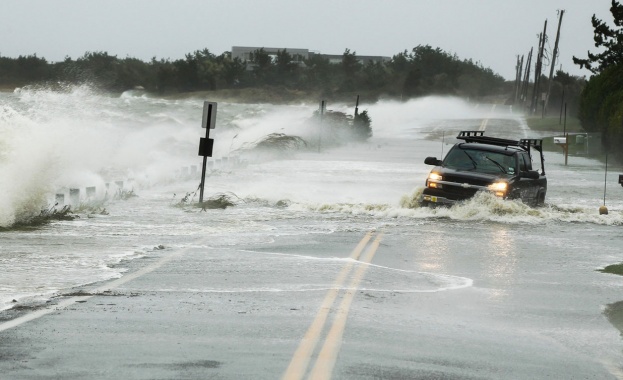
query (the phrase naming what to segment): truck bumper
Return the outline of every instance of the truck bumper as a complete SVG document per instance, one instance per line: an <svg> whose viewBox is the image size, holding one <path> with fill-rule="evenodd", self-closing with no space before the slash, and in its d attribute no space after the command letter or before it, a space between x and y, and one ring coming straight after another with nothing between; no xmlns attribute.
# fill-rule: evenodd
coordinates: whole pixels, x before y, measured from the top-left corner
<svg viewBox="0 0 623 380"><path fill-rule="evenodd" d="M440 206L450 206L458 202L444 197L433 195L423 194L420 198L420 203L424 206L433 206L431 207Z"/></svg>

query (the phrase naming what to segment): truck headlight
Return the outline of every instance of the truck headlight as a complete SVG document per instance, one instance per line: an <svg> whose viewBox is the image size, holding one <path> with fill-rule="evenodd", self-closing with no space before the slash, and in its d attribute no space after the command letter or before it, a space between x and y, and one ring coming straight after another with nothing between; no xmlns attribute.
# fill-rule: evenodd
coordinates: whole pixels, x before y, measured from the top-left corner
<svg viewBox="0 0 623 380"><path fill-rule="evenodd" d="M439 181L442 180L442 176L440 174L433 172L432 171L429 175L428 179L431 180Z"/></svg>
<svg viewBox="0 0 623 380"><path fill-rule="evenodd" d="M508 188L508 183L506 182L495 182L488 186L488 189L492 191L496 196L500 196L501 197L505 196L506 192Z"/></svg>
<svg viewBox="0 0 623 380"><path fill-rule="evenodd" d="M442 188L442 185L436 182L437 181L441 181L443 177L439 174L434 172L431 172L428 177L427 183L427 187L432 188Z"/></svg>

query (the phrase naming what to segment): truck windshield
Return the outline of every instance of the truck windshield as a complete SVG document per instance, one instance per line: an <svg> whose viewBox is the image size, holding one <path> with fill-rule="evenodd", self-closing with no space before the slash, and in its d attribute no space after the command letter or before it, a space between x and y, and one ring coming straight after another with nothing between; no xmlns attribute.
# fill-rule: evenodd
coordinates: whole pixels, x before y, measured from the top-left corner
<svg viewBox="0 0 623 380"><path fill-rule="evenodd" d="M456 147L448 153L443 162L445 167L457 170L464 170L488 173L495 173L514 174L516 169L516 158L511 155L506 155L501 153L472 149L464 149L460 147Z"/></svg>

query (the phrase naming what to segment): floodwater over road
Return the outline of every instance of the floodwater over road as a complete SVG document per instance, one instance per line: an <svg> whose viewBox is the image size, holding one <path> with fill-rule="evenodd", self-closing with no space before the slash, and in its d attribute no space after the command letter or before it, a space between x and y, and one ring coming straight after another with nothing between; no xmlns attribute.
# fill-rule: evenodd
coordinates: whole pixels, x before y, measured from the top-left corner
<svg viewBox="0 0 623 380"><path fill-rule="evenodd" d="M544 153L549 188L545 207L535 209L484 194L453 208L419 208L415 202L430 168L423 164L424 158L447 153L458 131L485 128L488 135L510 138L538 137L510 107L468 103L456 98L426 98L404 102L383 101L365 106L371 118L374 135L366 144L337 141L331 130L306 123L318 106L218 103L214 160L206 182L206 197L222 194L233 204L230 208L204 210L180 202L185 195L196 203L199 177L191 167L202 165L197 153L203 99L164 100L133 93L111 98L81 86L64 92L25 90L0 95L0 227L6 227L55 202L55 195L76 188L97 187L93 199L101 201L108 192L109 200L95 208L85 208L75 220L0 231L0 307L4 321L19 314L7 308L58 302L62 294L97 294L92 298L9 328L0 320L0 372L12 378L47 378L51 373L64 378L255 378L419 379L623 378L622 278L596 270L623 261L623 190L616 181L623 168L611 165L605 178L604 163L588 157L570 157L568 166L558 150ZM303 138L308 145L259 152L248 147L273 132ZM113 279L126 277L152 264L158 264L143 275L114 286L119 297L103 297L101 291ZM112 200L118 181L138 197ZM599 215L606 179L608 215ZM329 104L328 109L352 113L352 105Z"/></svg>

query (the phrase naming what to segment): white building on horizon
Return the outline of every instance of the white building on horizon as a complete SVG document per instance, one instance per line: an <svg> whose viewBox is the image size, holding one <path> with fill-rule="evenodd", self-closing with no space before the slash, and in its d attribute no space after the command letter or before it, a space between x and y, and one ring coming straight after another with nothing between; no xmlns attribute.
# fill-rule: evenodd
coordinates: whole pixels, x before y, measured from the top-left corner
<svg viewBox="0 0 623 380"><path fill-rule="evenodd" d="M262 48L268 55L275 57L279 51L285 51L292 56L294 61L303 64L304 61L314 56L319 56L323 58L328 59L331 64L338 64L342 62L343 55L320 54L319 52L308 50L310 49L292 48L253 47L233 46L231 52L232 59L238 58L249 65L252 61L251 57L254 52ZM378 56L364 56L356 55L357 60L362 64L365 64L369 62L380 63L385 63L390 61L392 57Z"/></svg>

